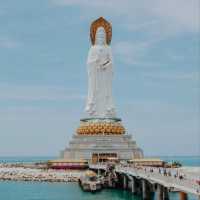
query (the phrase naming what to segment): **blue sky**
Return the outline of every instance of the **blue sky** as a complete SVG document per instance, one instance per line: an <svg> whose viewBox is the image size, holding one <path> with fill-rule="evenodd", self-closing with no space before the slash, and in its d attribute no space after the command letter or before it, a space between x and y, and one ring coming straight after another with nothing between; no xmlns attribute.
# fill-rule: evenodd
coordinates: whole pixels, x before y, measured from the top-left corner
<svg viewBox="0 0 200 200"><path fill-rule="evenodd" d="M0 156L27 155L58 155L60 150L66 146L79 123L79 119L85 116L84 110L87 87L86 58L90 46L89 35L89 27L91 22L100 16L104 16L113 26L112 46L115 68L113 87L115 103L117 108L118 117L121 117L128 131L143 149L146 155L198 155L200 151L200 129L199 120L200 116L199 73L199 9L198 0L174 0L162 1L158 0L146 1L126 0L122 1L116 0L92 0L36 0L32 1L22 0L17 1L7 0L0 0L0 134Z"/></svg>

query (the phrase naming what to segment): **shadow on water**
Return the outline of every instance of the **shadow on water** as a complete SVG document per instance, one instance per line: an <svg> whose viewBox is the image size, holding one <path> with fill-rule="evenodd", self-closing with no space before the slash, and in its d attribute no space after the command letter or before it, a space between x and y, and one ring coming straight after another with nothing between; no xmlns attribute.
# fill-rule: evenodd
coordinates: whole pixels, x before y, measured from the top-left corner
<svg viewBox="0 0 200 200"><path fill-rule="evenodd" d="M8 181L4 182L0 182L0 199L11 200L141 200L141 198L132 195L130 192L121 190L109 189L105 189L99 192L95 193L91 193L82 191L78 184L74 183L49 183L27 182L11 182Z"/></svg>
<svg viewBox="0 0 200 200"><path fill-rule="evenodd" d="M105 189L100 192L95 194L95 196L94 198L93 194L89 193L90 194L84 194L88 197L84 200L88 199L89 200L93 200L95 198L95 200L102 200L102 198L106 200L139 200L143 199L137 196L134 196L131 192L118 189ZM93 198L88 198L90 196Z"/></svg>
<svg viewBox="0 0 200 200"><path fill-rule="evenodd" d="M50 183L28 182L24 182L0 181L0 200L141 200L142 198L137 196L133 196L131 192L118 189L105 189L99 192L95 193L85 192L79 187L77 183ZM179 200L178 193L170 193L170 200ZM197 198L192 195L189 195L189 200L194 200Z"/></svg>

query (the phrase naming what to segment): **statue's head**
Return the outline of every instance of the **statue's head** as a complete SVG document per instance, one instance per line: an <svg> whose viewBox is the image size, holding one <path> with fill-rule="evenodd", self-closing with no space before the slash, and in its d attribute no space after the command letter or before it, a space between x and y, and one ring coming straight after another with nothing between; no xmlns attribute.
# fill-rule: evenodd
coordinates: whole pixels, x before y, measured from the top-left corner
<svg viewBox="0 0 200 200"><path fill-rule="evenodd" d="M105 45L106 43L106 34L105 29L101 26L97 28L95 38L95 44L98 45Z"/></svg>

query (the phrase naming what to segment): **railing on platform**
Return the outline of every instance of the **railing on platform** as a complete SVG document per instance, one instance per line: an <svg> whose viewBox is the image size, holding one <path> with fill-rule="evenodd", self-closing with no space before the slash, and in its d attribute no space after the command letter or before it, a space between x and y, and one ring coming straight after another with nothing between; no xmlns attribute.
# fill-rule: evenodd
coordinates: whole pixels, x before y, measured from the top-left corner
<svg viewBox="0 0 200 200"><path fill-rule="evenodd" d="M145 169L141 168L140 169L133 167L126 167L122 165L116 165L115 170L116 168L116 172L121 173L122 173L144 179L152 183L157 183L162 185L170 189L174 189L180 191L182 191L190 193L197 195L200 195L200 185L192 180L191 180L187 178L180 179L180 178L172 176L164 176L163 174L159 173L158 168L153 168L153 171L150 172L149 170L150 168ZM104 164L99 164L97 165L90 165L89 167L92 169L106 169L106 165Z"/></svg>

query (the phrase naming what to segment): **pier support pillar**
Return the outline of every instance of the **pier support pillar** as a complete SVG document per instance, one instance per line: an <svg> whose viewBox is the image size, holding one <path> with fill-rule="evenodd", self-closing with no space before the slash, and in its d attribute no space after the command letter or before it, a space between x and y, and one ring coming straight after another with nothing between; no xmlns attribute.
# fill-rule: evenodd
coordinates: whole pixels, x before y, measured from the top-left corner
<svg viewBox="0 0 200 200"><path fill-rule="evenodd" d="M183 192L179 192L180 200L187 200L188 198L188 197L187 193Z"/></svg>
<svg viewBox="0 0 200 200"><path fill-rule="evenodd" d="M169 193L168 188L164 187L163 190L163 200L169 200Z"/></svg>
<svg viewBox="0 0 200 200"><path fill-rule="evenodd" d="M125 174L123 177L123 189L126 189L127 187L127 178Z"/></svg>
<svg viewBox="0 0 200 200"><path fill-rule="evenodd" d="M111 174L109 174L108 177L108 186L111 187L113 186L112 177L111 179Z"/></svg>
<svg viewBox="0 0 200 200"><path fill-rule="evenodd" d="M131 191L134 195L136 192L136 187L135 189L136 185L135 187L135 180L133 176L131 179Z"/></svg>
<svg viewBox="0 0 200 200"><path fill-rule="evenodd" d="M148 198L147 190L146 183L146 182L143 178L142 183L142 198L143 200L147 200Z"/></svg>
<svg viewBox="0 0 200 200"><path fill-rule="evenodd" d="M156 195L156 200L163 200L163 186L158 184L157 186Z"/></svg>

